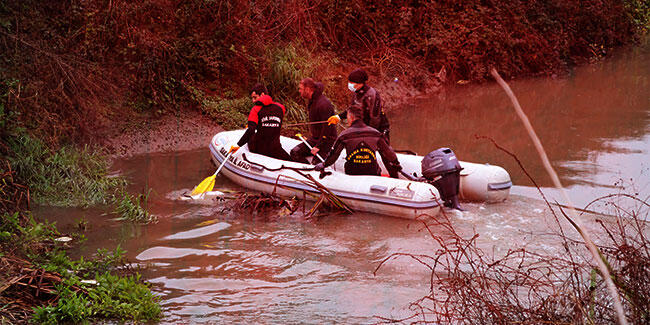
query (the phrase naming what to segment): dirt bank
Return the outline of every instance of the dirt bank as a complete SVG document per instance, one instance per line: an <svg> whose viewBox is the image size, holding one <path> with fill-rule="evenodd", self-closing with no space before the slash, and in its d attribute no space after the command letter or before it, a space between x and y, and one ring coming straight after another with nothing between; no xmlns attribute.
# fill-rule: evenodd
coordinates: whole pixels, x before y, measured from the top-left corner
<svg viewBox="0 0 650 325"><path fill-rule="evenodd" d="M103 144L113 158L119 158L148 153L161 152L169 152L196 149L207 146L212 136L224 129L215 122L197 111L186 111L175 115L171 114L156 118L150 117L131 122L118 129L109 131L106 139Z"/></svg>

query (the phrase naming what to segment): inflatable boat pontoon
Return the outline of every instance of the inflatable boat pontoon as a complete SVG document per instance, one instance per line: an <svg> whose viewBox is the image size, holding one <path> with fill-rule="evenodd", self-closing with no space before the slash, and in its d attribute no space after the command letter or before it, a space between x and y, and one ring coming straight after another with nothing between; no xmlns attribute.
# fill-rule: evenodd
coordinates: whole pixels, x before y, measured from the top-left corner
<svg viewBox="0 0 650 325"><path fill-rule="evenodd" d="M403 176L398 179L380 176L353 176L344 174L345 152L343 152L335 164L327 168L332 174L319 179L320 172L312 171L301 171L311 176L355 210L370 212L410 219L416 218L423 214L434 216L438 214L444 201L436 187L429 182L414 181ZM248 146L244 146L229 157L221 173L234 182L242 186L253 190L276 194L286 197L296 197L316 200L321 193L302 175L291 168L300 169L314 167L307 164L280 160L250 152ZM505 200L509 194L511 184L509 175L502 167L461 162L459 193L461 199L476 201L497 202ZM231 145L235 144L243 134L244 130L222 131L213 137L209 146L212 160L218 165L223 162ZM397 154L405 174L412 175L421 173L422 156ZM281 136L282 147L288 152L301 141ZM387 174L385 168L382 173Z"/></svg>

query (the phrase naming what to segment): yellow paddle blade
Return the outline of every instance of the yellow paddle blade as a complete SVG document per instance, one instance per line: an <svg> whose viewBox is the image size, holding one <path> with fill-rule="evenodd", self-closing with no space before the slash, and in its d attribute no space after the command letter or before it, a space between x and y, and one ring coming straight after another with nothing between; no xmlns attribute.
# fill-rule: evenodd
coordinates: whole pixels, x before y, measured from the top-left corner
<svg viewBox="0 0 650 325"><path fill-rule="evenodd" d="M215 184L215 181L216 175L213 175L206 178L198 185L194 189L191 194L193 196L195 195L204 193L212 190Z"/></svg>

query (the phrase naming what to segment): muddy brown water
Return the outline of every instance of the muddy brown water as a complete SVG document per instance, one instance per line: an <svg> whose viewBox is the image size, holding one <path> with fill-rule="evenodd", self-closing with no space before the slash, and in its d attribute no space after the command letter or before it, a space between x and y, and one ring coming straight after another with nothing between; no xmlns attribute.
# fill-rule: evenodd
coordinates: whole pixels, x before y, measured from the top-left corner
<svg viewBox="0 0 650 325"><path fill-rule="evenodd" d="M370 323L378 321L376 316L399 318L410 314L407 304L429 293L429 270L410 258L395 259L373 274L379 263L392 253L428 254L437 247L417 222L363 213L332 216L306 221L299 216L280 216L274 221L263 221L245 212L224 211L224 203L200 204L178 201L177 197L214 171L206 149L165 154L149 154L116 161L113 167L131 180L130 192L135 193L151 188L149 208L159 219L154 225L135 225L114 220L114 216L102 208L76 209L36 208L35 214L56 221L61 231L71 231L80 219L88 221L87 240L73 255L90 255L100 247L112 249L118 245L127 250L128 259L144 267L142 272L160 298L164 312L163 323ZM570 76L510 81L573 201L579 208L600 195L622 192L635 193L646 200L650 195L650 48L647 43L605 61L578 68ZM467 212L450 214L451 221L461 234L469 236L477 231L481 248L496 254L521 246L553 255L560 249L552 233L557 225L536 190L514 160L477 135L489 137L516 155L525 168L551 199L560 199L551 184L529 139L503 91L495 84L454 88L439 97L418 100L391 116L393 147L424 153L439 147L451 147L461 160L499 165L508 170L515 185L508 200L499 204L462 203ZM225 178L217 177L216 188L244 190ZM586 223L598 239L598 229L587 214Z"/></svg>

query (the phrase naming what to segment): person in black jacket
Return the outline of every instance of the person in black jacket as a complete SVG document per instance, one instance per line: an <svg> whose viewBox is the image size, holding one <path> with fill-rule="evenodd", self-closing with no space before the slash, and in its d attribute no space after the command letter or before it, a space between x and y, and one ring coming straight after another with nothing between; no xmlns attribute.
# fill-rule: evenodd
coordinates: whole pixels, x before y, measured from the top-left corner
<svg viewBox="0 0 650 325"><path fill-rule="evenodd" d="M338 158L344 148L346 151L345 173L349 175L380 175L381 170L376 159L376 152L379 151L383 162L391 177L395 178L399 177L398 172L402 169L400 164L394 151L387 142L384 136L377 130L366 125L362 119L363 113L363 108L359 105L354 105L347 109L348 122L350 127L342 132L337 139L332 150L324 162L316 165L314 169L321 172L326 167L332 165Z"/></svg>
<svg viewBox="0 0 650 325"><path fill-rule="evenodd" d="M386 137L387 142L389 142L390 125L386 116L383 110L382 101L380 95L374 88L367 85L368 75L363 69L356 69L348 75L348 89L353 92L350 103L351 106L357 104L362 107L362 113L361 117L365 124L376 129ZM347 110L337 115L333 115L328 119L328 123L333 124L339 123L341 119L346 119L347 115Z"/></svg>
<svg viewBox="0 0 650 325"><path fill-rule="evenodd" d="M236 145L231 146L230 151L232 152L236 151L245 144L248 143L250 151L256 153L283 160L291 160L289 154L282 148L280 140L280 132L286 109L282 104L274 102L268 94L266 87L258 83L251 90L251 98L254 104L248 118L248 126L246 131Z"/></svg>
<svg viewBox="0 0 650 325"><path fill-rule="evenodd" d="M309 78L304 78L299 85L299 92L303 98L309 100L307 107L310 125L309 124L310 136L306 140L313 149L308 148L304 143L300 143L291 150L290 155L293 161L305 163L309 163L306 157L313 155L312 164L316 164L320 160L315 156L319 153L321 157L325 157L329 153L337 135L335 126L327 123L327 119L334 114L334 109L332 104L328 98L323 94L324 85Z"/></svg>

